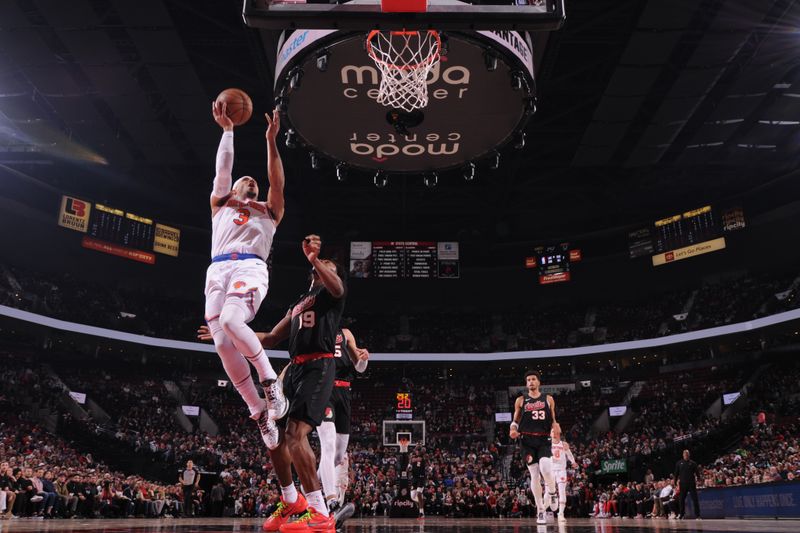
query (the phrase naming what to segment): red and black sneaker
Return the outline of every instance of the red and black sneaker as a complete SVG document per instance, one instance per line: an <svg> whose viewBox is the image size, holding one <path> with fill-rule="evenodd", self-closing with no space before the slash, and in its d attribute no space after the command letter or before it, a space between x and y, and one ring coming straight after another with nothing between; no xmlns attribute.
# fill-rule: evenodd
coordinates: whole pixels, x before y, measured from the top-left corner
<svg viewBox="0 0 800 533"><path fill-rule="evenodd" d="M336 529L336 522L333 515L327 516L321 514L312 507L308 507L308 511L296 521L283 524L280 528L280 533L303 533L307 532L322 533L335 533Z"/></svg>

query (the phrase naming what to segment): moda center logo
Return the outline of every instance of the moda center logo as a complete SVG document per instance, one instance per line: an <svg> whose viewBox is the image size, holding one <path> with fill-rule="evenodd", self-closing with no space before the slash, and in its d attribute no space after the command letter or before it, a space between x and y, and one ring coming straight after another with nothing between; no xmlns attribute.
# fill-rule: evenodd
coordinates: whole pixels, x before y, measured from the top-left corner
<svg viewBox="0 0 800 533"><path fill-rule="evenodd" d="M430 156L450 156L459 153L462 134L457 132L398 135L393 134L383 135L376 133L361 134L353 132L350 139L350 151L356 155L369 157L378 162L384 161L390 157L402 154L409 157ZM428 92L433 100L444 100L450 98L463 99L469 88L471 74L468 68L457 65L444 68L438 63L431 70L425 83L429 86L440 82L448 87L438 87ZM377 100L379 95L380 73L376 67L367 65L345 65L340 70L341 82L343 87L342 92L345 98L355 99L364 95L373 100Z"/></svg>
<svg viewBox="0 0 800 533"><path fill-rule="evenodd" d="M468 91L471 78L471 73L468 68L460 65L450 66L443 69L438 61L431 69L425 84L430 86L440 81L450 87L439 87L430 91L430 96L436 100L444 100L451 97L463 99ZM345 97L351 99L357 98L363 94L374 100L378 99L379 91L377 87L380 82L380 73L375 66L367 65L343 65L340 71L341 82L344 87L342 91ZM373 86L365 90L363 85Z"/></svg>
<svg viewBox="0 0 800 533"><path fill-rule="evenodd" d="M457 132L451 132L446 134L430 133L423 135L414 134L400 135L392 133L384 135L377 133L368 133L364 135L353 133L350 139L350 149L353 154L361 156L368 156L379 162L384 161L390 157L401 154L409 157L430 156L449 156L459 153L461 134Z"/></svg>

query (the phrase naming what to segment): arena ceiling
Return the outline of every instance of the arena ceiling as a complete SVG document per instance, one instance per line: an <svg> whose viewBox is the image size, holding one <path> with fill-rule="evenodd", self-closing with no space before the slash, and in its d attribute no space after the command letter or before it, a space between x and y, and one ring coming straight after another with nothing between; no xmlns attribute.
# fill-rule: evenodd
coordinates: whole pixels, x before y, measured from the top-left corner
<svg viewBox="0 0 800 533"><path fill-rule="evenodd" d="M443 177L435 190L424 187L419 177L397 178L384 190L375 189L368 174L338 184L331 166L313 172L305 152L283 149L287 178L287 216L279 238L285 242L313 230L342 239L452 239L490 243L539 242L635 225L683 209L746 195L745 210L760 211L787 201L785 190L794 180L800 131L800 6L793 0L567 0L568 22L561 31L537 38L539 111L527 127L528 143L523 151L505 150L499 171L480 170L478 179L469 184L457 175ZM2 194L26 202L26 187L62 190L187 227L208 228L207 201L219 131L209 115L210 102L222 88L238 86L254 96L257 117L237 132L237 174L264 172L263 125L258 118L271 104L277 34L245 28L239 0L11 0L0 4L0 175L4 176ZM754 191L772 191L780 183L783 193L759 199Z"/></svg>

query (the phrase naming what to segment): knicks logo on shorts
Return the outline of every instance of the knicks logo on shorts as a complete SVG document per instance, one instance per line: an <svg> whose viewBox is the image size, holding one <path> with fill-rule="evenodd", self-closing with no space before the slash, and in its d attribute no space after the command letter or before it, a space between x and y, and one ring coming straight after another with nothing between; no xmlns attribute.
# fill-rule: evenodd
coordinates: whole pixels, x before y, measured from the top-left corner
<svg viewBox="0 0 800 533"><path fill-rule="evenodd" d="M328 407L327 407L325 411L324 418L329 419L333 418L333 412L332 408Z"/></svg>
<svg viewBox="0 0 800 533"><path fill-rule="evenodd" d="M246 285L246 283L242 281L236 281L233 285L234 289L240 289Z"/></svg>

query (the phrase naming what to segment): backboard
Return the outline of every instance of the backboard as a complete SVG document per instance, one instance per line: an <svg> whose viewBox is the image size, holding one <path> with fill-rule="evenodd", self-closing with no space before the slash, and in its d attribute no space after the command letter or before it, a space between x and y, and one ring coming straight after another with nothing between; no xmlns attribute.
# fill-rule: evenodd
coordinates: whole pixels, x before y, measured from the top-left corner
<svg viewBox="0 0 800 533"><path fill-rule="evenodd" d="M381 7L381 0L353 0L349 1L309 0L245 0L243 12L245 23L250 27L281 30L292 29L330 29L350 31L421 29L478 31L483 30L544 31L557 30L563 25L565 18L564 0L428 0L427 11L420 13L386 13Z"/></svg>
<svg viewBox="0 0 800 533"><path fill-rule="evenodd" d="M408 421L384 420L382 430L383 439L382 442L384 447L399 447L401 438L407 438L411 447L424 446L426 441L425 421L420 420Z"/></svg>

